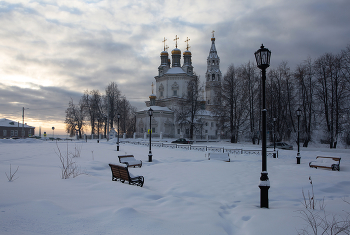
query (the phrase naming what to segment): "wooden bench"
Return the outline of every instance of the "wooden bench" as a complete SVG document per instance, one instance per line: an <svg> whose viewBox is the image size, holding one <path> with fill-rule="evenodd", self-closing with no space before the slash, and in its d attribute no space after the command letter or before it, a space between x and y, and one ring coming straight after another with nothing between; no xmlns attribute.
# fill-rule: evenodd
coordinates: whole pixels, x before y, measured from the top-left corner
<svg viewBox="0 0 350 235"><path fill-rule="evenodd" d="M311 161L309 164L310 167L313 167L317 169L318 167L321 168L328 168L334 170L332 171L338 170L339 172L340 168L340 162L341 158L337 157L329 157L317 156L316 159L316 161Z"/></svg>
<svg viewBox="0 0 350 235"><path fill-rule="evenodd" d="M229 153L208 153L208 160L222 160L227 162L231 162L230 161Z"/></svg>
<svg viewBox="0 0 350 235"><path fill-rule="evenodd" d="M142 164L142 161L140 160L136 160L133 155L120 155L122 156L118 156L119 160L120 163L125 164L129 167L133 167L135 168L137 166L141 168Z"/></svg>
<svg viewBox="0 0 350 235"><path fill-rule="evenodd" d="M120 180L123 184L126 180L127 181L132 185L136 185L142 187L144 183L144 177L142 176L134 176L129 173L128 168L128 167L121 166L119 165L109 164L110 168L111 166L112 176L112 181L116 181Z"/></svg>

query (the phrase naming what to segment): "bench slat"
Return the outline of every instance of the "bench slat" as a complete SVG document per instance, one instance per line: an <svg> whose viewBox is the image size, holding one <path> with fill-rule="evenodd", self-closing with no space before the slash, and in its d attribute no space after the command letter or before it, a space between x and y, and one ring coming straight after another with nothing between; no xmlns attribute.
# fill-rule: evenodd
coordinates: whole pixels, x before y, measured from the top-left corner
<svg viewBox="0 0 350 235"><path fill-rule="evenodd" d="M119 161L120 163L125 164L129 167L135 167L137 166L141 168L142 164L142 161L140 160L136 160L133 155L120 155L119 157L118 155Z"/></svg>
<svg viewBox="0 0 350 235"><path fill-rule="evenodd" d="M315 161L313 161L309 162L309 166L317 169L318 167L321 168L326 168L334 170L332 171L338 170L339 172L340 168L340 162L341 158L337 157L331 157L317 156Z"/></svg>
<svg viewBox="0 0 350 235"><path fill-rule="evenodd" d="M130 177L130 174L127 167L111 164L108 165L111 167L112 176L112 180L115 181L119 180L118 179L124 183L124 181L128 181L130 183L128 184L136 185L142 187L144 183L144 177L142 176Z"/></svg>

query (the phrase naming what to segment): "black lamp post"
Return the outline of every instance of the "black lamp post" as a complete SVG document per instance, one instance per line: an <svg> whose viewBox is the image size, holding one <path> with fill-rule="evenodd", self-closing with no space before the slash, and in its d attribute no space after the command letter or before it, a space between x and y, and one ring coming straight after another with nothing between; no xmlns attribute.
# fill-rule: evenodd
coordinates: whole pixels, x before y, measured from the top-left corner
<svg viewBox="0 0 350 235"><path fill-rule="evenodd" d="M119 151L119 125L120 115L118 112L117 116L118 124L118 130L117 143L117 151Z"/></svg>
<svg viewBox="0 0 350 235"><path fill-rule="evenodd" d="M274 150L273 157L276 158L276 144L275 137L276 139L275 130L275 125L277 118L274 117L273 120L273 129L274 127L273 134L274 148Z"/></svg>
<svg viewBox="0 0 350 235"><path fill-rule="evenodd" d="M265 97L266 69L269 67L270 63L271 51L270 51L262 45L259 50L254 53L258 68L262 70L262 86L261 84L262 90L262 169L259 186L260 190L260 208L269 208L268 191L270 187L270 184L267 171L266 150L266 115L267 111L266 108Z"/></svg>
<svg viewBox="0 0 350 235"><path fill-rule="evenodd" d="M151 143L151 136L152 132L151 119L153 114L153 110L150 108L148 111L148 112L150 119L150 123L149 138L149 153L148 158L149 156L149 162L152 162L152 158Z"/></svg>
<svg viewBox="0 0 350 235"><path fill-rule="evenodd" d="M297 144L298 148L297 157L296 156L297 160L297 164L300 164L300 143L299 145L300 139L300 130L299 126L301 113L301 111L299 107L298 110L296 112L298 120L298 127L297 140Z"/></svg>

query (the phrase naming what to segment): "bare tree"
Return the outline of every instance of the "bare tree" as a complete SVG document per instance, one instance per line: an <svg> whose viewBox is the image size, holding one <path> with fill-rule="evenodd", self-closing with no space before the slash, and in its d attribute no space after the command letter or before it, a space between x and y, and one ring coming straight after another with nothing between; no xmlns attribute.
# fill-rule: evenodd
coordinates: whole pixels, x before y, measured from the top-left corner
<svg viewBox="0 0 350 235"><path fill-rule="evenodd" d="M321 104L321 108L320 113L324 118L326 126L327 139L330 145L330 148L336 148L339 136L342 131L342 124L343 114L345 114L346 110L347 93L346 90L347 85L341 71L342 67L342 60L340 55L335 55L327 53L316 60L314 64L315 73L317 80L317 97Z"/></svg>
<svg viewBox="0 0 350 235"><path fill-rule="evenodd" d="M248 63L244 64L239 67L239 77L243 82L244 89L246 92L248 104L249 126L250 137L254 145L258 137L257 133L258 127L258 123L260 119L260 110L258 106L259 104L259 94L260 90L258 73L257 68L254 64L249 61Z"/></svg>
<svg viewBox="0 0 350 235"><path fill-rule="evenodd" d="M119 108L121 97L121 93L119 89L118 90L118 86L115 82L111 82L107 87L105 91L106 92L107 106L108 111L108 116L110 128L114 128L113 127L114 122L117 122L117 116L118 112L120 112Z"/></svg>
<svg viewBox="0 0 350 235"><path fill-rule="evenodd" d="M311 141L312 135L312 127L315 126L315 103L314 99L315 87L315 81L313 68L311 58L308 58L304 63L298 65L295 71L294 76L299 95L298 99L298 103L300 104L302 112L301 120L300 133L302 133L302 137L304 141L303 147L308 147L308 143Z"/></svg>
<svg viewBox="0 0 350 235"><path fill-rule="evenodd" d="M85 90L83 97L82 96L82 101L84 104L85 109L85 113L87 117L90 122L91 132L91 134L95 134L95 131L99 128L96 128L96 121L98 121L101 113L100 109L101 105L102 99L100 92L97 90L93 90L89 92Z"/></svg>
<svg viewBox="0 0 350 235"><path fill-rule="evenodd" d="M292 80L292 76L287 62L283 62L275 69L271 69L268 76L270 79L270 83L267 87L267 108L269 117L268 118L268 129L271 130L273 129L273 118L276 117L277 118L276 125L276 139L280 140L284 139L289 140L293 131L296 132L295 117L295 98L294 85Z"/></svg>
<svg viewBox="0 0 350 235"><path fill-rule="evenodd" d="M80 138L82 137L82 133L84 125L85 125L84 120L84 105L82 101L79 102L79 105L74 105L72 98L70 102L69 100L69 106L66 111L66 117L65 121L66 125L66 131L71 135L69 136L74 136L76 133L77 130Z"/></svg>
<svg viewBox="0 0 350 235"><path fill-rule="evenodd" d="M201 95L204 86L200 83L199 76L195 76L187 83L187 93L184 97L184 99L179 100L179 104L175 111L177 124L178 123L181 127L185 126L189 126L189 132L190 138L193 138L194 133L197 128L197 117L202 107L201 104L202 100L201 99Z"/></svg>
<svg viewBox="0 0 350 235"><path fill-rule="evenodd" d="M242 127L247 119L247 108L246 103L248 100L248 91L244 87L243 79L239 78L236 73L236 70L233 64L229 66L228 70L223 79L223 82L221 96L222 105L221 107L222 111L221 112L228 123L230 132L231 139L231 143L236 143L239 137L239 133Z"/></svg>

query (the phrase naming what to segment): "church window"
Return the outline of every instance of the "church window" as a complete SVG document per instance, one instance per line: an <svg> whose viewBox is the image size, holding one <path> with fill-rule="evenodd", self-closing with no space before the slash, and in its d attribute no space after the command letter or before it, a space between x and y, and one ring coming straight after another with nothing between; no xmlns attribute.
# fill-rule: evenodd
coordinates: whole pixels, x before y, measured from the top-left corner
<svg viewBox="0 0 350 235"><path fill-rule="evenodd" d="M160 97L163 97L163 91L160 91Z"/></svg>
<svg viewBox="0 0 350 235"><path fill-rule="evenodd" d="M173 96L177 96L177 90L173 90Z"/></svg>
<svg viewBox="0 0 350 235"><path fill-rule="evenodd" d="M206 135L208 132L208 130L205 130Z"/></svg>
<svg viewBox="0 0 350 235"><path fill-rule="evenodd" d="M212 121L211 123L211 127L214 127L214 123Z"/></svg>
<svg viewBox="0 0 350 235"><path fill-rule="evenodd" d="M190 133L189 134L189 129L186 129L186 134L189 135Z"/></svg>
<svg viewBox="0 0 350 235"><path fill-rule="evenodd" d="M210 101L209 98L207 103L210 104Z"/></svg>
<svg viewBox="0 0 350 235"><path fill-rule="evenodd" d="M212 63L212 65L215 65L215 60L213 60Z"/></svg>
<svg viewBox="0 0 350 235"><path fill-rule="evenodd" d="M178 133L176 134L180 134L180 129L177 129L177 131Z"/></svg>
<svg viewBox="0 0 350 235"><path fill-rule="evenodd" d="M212 81L216 80L215 79L215 74L212 74Z"/></svg>
<svg viewBox="0 0 350 235"><path fill-rule="evenodd" d="M155 129L156 128L152 127L152 133L155 133Z"/></svg>
<svg viewBox="0 0 350 235"><path fill-rule="evenodd" d="M143 133L143 128L141 128L141 133Z"/></svg>
<svg viewBox="0 0 350 235"><path fill-rule="evenodd" d="M208 122L207 121L205 125L208 126Z"/></svg>

